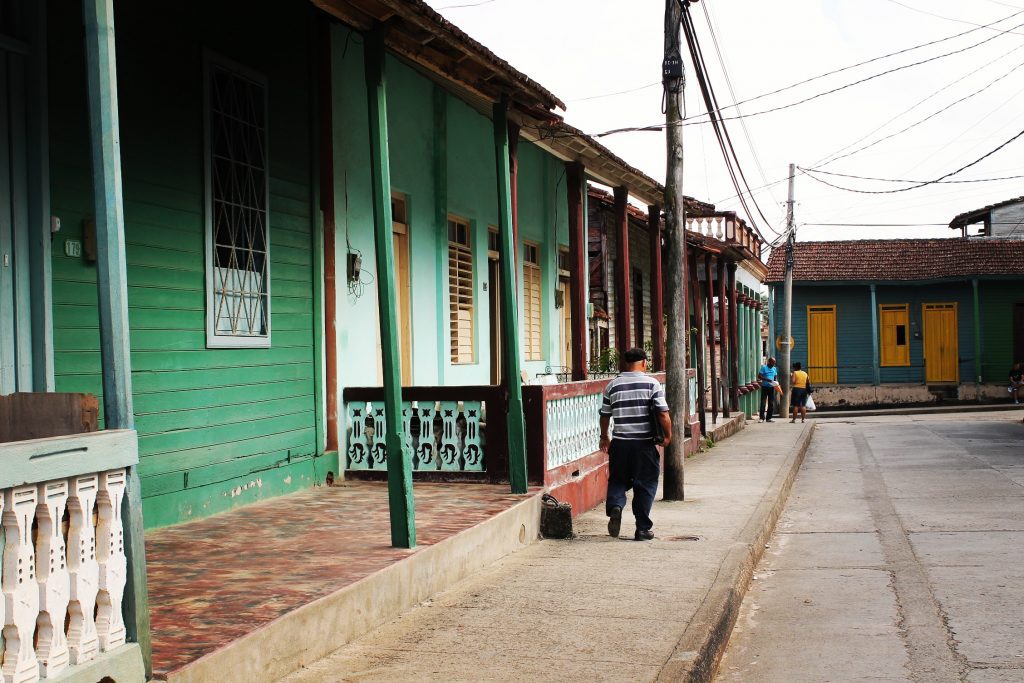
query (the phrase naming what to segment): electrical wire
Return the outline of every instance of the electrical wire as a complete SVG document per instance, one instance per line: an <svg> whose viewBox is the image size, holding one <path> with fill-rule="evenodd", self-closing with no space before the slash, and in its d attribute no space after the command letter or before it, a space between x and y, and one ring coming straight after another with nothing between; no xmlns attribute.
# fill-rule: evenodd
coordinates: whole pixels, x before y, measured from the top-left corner
<svg viewBox="0 0 1024 683"><path fill-rule="evenodd" d="M990 178L967 179L955 180L927 181L902 179L884 178L857 175L826 171L819 168L805 169L817 173L833 176L855 179L884 182L916 184L924 183L933 184L960 184L969 183L992 182L1019 179L1024 178L1024 175L1015 175Z"/></svg>
<svg viewBox="0 0 1024 683"><path fill-rule="evenodd" d="M980 27L987 27L972 21L960 19L943 15L926 10L914 7L904 3L899 0L887 0L887 1L900 6L911 11L927 15L949 21Z"/></svg>
<svg viewBox="0 0 1024 683"><path fill-rule="evenodd" d="M655 82L625 90L607 93L572 99L568 99L567 102L580 102L589 101L633 93L663 85L661 81Z"/></svg>
<svg viewBox="0 0 1024 683"><path fill-rule="evenodd" d="M1024 136L1024 129L982 156L967 164L936 179L922 182L903 188L884 190L863 190L841 186L830 182L816 176L814 169L797 168L806 176L822 184L845 191L862 194L892 194L916 189L938 183L980 163L985 159L995 154L1018 139Z"/></svg>
<svg viewBox="0 0 1024 683"><path fill-rule="evenodd" d="M693 24L688 5L684 4L681 16L681 23L700 89L732 182L739 195L739 199L752 226L764 243L769 241L761 232L747 203L741 184L747 188L746 194L750 194L749 185L738 159L727 128L720 121L717 98L707 76L706 63ZM776 235L780 234L770 224L751 193L750 199L767 228Z"/></svg>

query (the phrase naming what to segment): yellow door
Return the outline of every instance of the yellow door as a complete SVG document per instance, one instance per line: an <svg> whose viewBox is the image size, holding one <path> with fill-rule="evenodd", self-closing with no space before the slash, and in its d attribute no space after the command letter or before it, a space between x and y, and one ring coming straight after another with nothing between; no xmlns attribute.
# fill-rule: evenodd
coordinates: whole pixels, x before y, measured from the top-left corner
<svg viewBox="0 0 1024 683"><path fill-rule="evenodd" d="M952 303L923 304L923 334L926 383L957 383L959 379L958 339L957 334L957 303Z"/></svg>
<svg viewBox="0 0 1024 683"><path fill-rule="evenodd" d="M559 289L561 292L562 302L561 336L562 346L561 361L561 365L571 371L572 358L571 345L572 324L571 319L570 292L569 282L559 282Z"/></svg>
<svg viewBox="0 0 1024 683"><path fill-rule="evenodd" d="M403 386L412 386L411 357L410 272L408 246L408 234L395 232L393 238L396 284L396 296L401 363L401 376Z"/></svg>
<svg viewBox="0 0 1024 683"><path fill-rule="evenodd" d="M808 344L808 366L807 370L812 384L837 384L836 316L836 306L807 306Z"/></svg>

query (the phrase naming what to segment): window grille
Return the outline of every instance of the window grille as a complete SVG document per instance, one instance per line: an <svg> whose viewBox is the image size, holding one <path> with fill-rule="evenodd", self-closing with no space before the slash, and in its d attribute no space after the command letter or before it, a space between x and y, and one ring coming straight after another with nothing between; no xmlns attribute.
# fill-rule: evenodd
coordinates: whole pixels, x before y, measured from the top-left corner
<svg viewBox="0 0 1024 683"><path fill-rule="evenodd" d="M544 360L542 349L542 310L541 295L542 289L540 259L540 246L525 242L523 251L524 299L524 351L526 360Z"/></svg>
<svg viewBox="0 0 1024 683"><path fill-rule="evenodd" d="M474 362L474 293L473 256L471 248L471 230L469 222L458 218L448 218L448 233L450 324L450 358L452 364L465 364Z"/></svg>
<svg viewBox="0 0 1024 683"><path fill-rule="evenodd" d="M259 77L208 57L206 73L207 203L207 346L261 347L270 346L270 297L268 237L267 110L265 81Z"/></svg>

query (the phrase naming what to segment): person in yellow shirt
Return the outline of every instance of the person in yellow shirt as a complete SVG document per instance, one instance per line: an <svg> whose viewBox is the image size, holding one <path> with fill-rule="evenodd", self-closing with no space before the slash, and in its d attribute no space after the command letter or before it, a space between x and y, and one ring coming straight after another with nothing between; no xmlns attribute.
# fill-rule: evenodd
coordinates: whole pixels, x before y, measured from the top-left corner
<svg viewBox="0 0 1024 683"><path fill-rule="evenodd" d="M798 411L801 416L801 422L805 421L807 410L806 406L808 395L809 378L807 373L801 369L801 363L798 362L793 364L791 378L791 423L795 423Z"/></svg>

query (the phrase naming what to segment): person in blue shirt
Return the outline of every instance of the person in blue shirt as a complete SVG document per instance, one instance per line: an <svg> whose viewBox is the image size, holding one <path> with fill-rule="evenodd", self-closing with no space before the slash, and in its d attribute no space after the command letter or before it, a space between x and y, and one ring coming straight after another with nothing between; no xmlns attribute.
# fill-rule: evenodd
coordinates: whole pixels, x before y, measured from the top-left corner
<svg viewBox="0 0 1024 683"><path fill-rule="evenodd" d="M775 402L778 371L776 367L776 358L769 357L766 364L762 365L759 371L759 378L761 382L760 419L765 422L772 422L776 411Z"/></svg>

